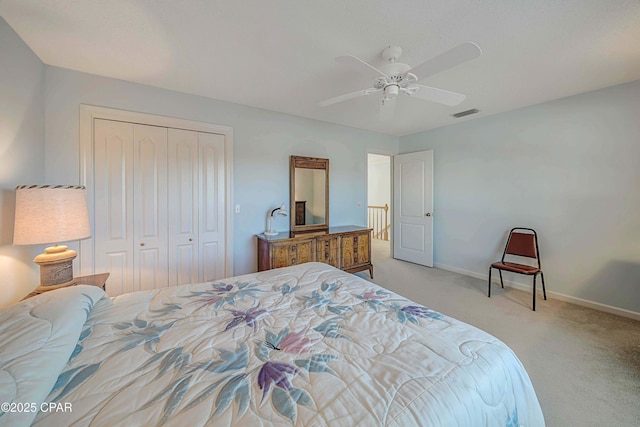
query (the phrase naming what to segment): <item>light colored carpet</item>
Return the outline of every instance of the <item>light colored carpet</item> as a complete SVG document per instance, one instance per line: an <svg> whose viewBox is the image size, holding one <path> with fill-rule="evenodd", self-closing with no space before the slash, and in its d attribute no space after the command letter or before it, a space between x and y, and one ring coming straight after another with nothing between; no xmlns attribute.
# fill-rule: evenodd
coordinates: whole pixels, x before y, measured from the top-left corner
<svg viewBox="0 0 640 427"><path fill-rule="evenodd" d="M542 407L547 426L640 426L640 322L568 303L551 300L544 301L540 290L536 312L531 311L531 293L509 288L492 287L492 298L486 297L487 285L486 281L434 268L429 268L393 259L389 255L389 242L373 240L372 259L374 266L374 282L414 301L487 331L501 340L514 350L529 374ZM545 275L547 290L553 290L553 277ZM360 272L359 276L369 280L368 272Z"/></svg>

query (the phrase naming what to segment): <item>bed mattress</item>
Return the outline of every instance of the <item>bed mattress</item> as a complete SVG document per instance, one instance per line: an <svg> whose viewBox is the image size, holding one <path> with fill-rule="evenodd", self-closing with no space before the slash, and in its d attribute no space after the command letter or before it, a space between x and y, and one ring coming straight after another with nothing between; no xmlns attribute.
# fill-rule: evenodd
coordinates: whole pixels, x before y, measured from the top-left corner
<svg viewBox="0 0 640 427"><path fill-rule="evenodd" d="M40 411L33 422L37 426L79 426L152 425L175 426L402 426L544 426L544 419L530 379L515 354L500 340L481 330L416 303L358 277L321 263L310 263L217 281L128 294L112 298L94 296L87 298L87 289L78 288L88 312L64 366L55 376L53 386L42 402L72 405L72 411Z"/></svg>

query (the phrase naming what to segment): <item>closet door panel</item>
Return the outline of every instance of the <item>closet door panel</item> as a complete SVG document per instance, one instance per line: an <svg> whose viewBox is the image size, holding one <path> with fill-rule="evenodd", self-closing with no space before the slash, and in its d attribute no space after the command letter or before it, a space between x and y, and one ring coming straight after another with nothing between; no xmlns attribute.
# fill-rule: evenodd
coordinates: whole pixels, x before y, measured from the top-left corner
<svg viewBox="0 0 640 427"><path fill-rule="evenodd" d="M172 286L199 282L198 265L198 151L198 137L197 132L177 129L168 129L168 136L168 194L169 208L168 212L169 226L169 285Z"/></svg>
<svg viewBox="0 0 640 427"><path fill-rule="evenodd" d="M219 256L218 252L219 250L219 246L217 242L203 243L201 251L203 264L202 267L202 282L214 281L221 278L225 277L224 270L217 261Z"/></svg>
<svg viewBox="0 0 640 427"><path fill-rule="evenodd" d="M116 295L137 290L133 287L134 279L134 265L133 244L134 240L133 223L133 150L134 128L132 124L99 119L94 119L94 169L95 183L94 187L95 213L94 219L95 263L96 271L107 271L111 273L107 285L108 295Z"/></svg>
<svg viewBox="0 0 640 427"><path fill-rule="evenodd" d="M200 281L211 281L222 278L226 275L224 263L225 256L223 246L225 237L224 210L225 197L224 190L224 153L224 136L222 135L200 132L198 136L199 146L199 182L200 188L199 213L200 259L199 277Z"/></svg>
<svg viewBox="0 0 640 427"><path fill-rule="evenodd" d="M134 287L138 290L144 290L161 288L168 286L167 237L167 128L142 125L134 125L134 165L133 172L134 194L134 264L136 271L134 279Z"/></svg>
<svg viewBox="0 0 640 427"><path fill-rule="evenodd" d="M197 274L197 255L194 251L198 248L195 245L190 243L191 244L180 245L175 247L175 252L171 254L169 259L171 276L169 285L172 286L195 283L199 282Z"/></svg>
<svg viewBox="0 0 640 427"><path fill-rule="evenodd" d="M225 271L225 135L100 119L94 119L94 220L95 228L94 239L95 271L110 271L107 289L112 297L124 293L220 279L230 273Z"/></svg>
<svg viewBox="0 0 640 427"><path fill-rule="evenodd" d="M110 272L110 274L105 288L109 296L114 296L134 291L132 287L134 271L133 268L133 260L132 251L111 252L100 254L102 259L100 271Z"/></svg>
<svg viewBox="0 0 640 427"><path fill-rule="evenodd" d="M166 270L166 258L163 259L163 253L165 248L156 247L154 248L142 248L137 251L137 268L135 274L135 280L140 290L149 290L161 288L167 286L165 282L167 277Z"/></svg>

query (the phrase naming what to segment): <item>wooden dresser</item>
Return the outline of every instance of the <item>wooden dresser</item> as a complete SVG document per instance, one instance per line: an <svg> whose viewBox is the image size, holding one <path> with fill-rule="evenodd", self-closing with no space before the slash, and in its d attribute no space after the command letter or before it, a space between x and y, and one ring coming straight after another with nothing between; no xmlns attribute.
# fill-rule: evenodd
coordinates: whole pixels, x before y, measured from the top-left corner
<svg viewBox="0 0 640 427"><path fill-rule="evenodd" d="M335 267L351 273L368 270L373 279L373 266L371 262L371 233L372 229L358 226L329 227L328 231L301 233L282 232L274 236L257 235L258 257L258 271L261 271L315 261L329 264Z"/></svg>

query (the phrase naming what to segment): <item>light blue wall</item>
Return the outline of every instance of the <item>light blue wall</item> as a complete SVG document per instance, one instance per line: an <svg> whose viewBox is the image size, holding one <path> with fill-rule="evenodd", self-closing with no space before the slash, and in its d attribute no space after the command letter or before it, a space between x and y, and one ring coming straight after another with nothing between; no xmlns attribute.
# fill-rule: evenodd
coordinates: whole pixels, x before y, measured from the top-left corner
<svg viewBox="0 0 640 427"><path fill-rule="evenodd" d="M79 158L78 121L80 103L227 125L235 129L233 204L241 204L241 213L234 216L234 274L255 271L256 259L253 235L265 229L267 209L288 201L288 159L291 154L329 158L331 162L331 225L366 224L366 153L388 154L434 149L435 171L435 264L484 277L489 263L500 255L507 228L517 225L534 226L541 234L541 250L550 290L569 296L640 312L640 229L638 225L640 169L636 166L640 159L640 85L638 81L409 136L397 138L172 91L45 66L0 17L0 86L3 90L0 99L0 263L5 283L0 299L0 306L20 298L37 284L37 270L30 259L42 248L11 247L15 198L13 190L16 184L50 182L77 183ZM274 228L288 230L287 218L279 218Z"/></svg>
<svg viewBox="0 0 640 427"><path fill-rule="evenodd" d="M266 230L266 211L283 203L289 205L289 155L324 157L330 159L330 222L332 226L353 224L366 226L366 164L368 151L392 154L397 151L397 138L198 96L47 66L46 71L46 179L51 182L77 183L78 179L79 151L78 129L79 105L85 104L173 117L230 126L234 128L233 203L241 205L241 213L234 215L234 274L241 274L255 271L257 266L255 234ZM274 223L274 228L280 231L289 230L288 218L280 217Z"/></svg>
<svg viewBox="0 0 640 427"><path fill-rule="evenodd" d="M400 138L400 153L434 149L435 229L434 245L436 265L486 277L489 264L500 258L508 230L515 226L534 227L540 235L542 261L549 290L575 297L640 313L640 81L620 85ZM522 276L508 277L529 287L531 282Z"/></svg>
<svg viewBox="0 0 640 427"><path fill-rule="evenodd" d="M45 66L23 41L15 33L0 16L0 56L2 63L0 67L0 270L2 278L0 297L0 308L19 299L37 286L38 282L37 270L32 259L43 247L20 246L12 247L15 203L15 187L20 184L42 183L44 179L44 144L45 138L44 115L44 80Z"/></svg>

